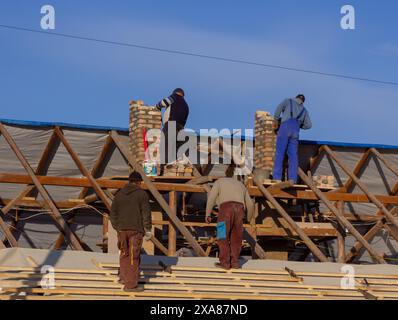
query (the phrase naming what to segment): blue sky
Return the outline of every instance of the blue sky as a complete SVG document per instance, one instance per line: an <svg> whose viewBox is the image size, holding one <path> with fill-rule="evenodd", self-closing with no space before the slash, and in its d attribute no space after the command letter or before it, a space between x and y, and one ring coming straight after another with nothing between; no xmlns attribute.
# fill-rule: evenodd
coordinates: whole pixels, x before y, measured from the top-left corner
<svg viewBox="0 0 398 320"><path fill-rule="evenodd" d="M179 85L185 89L191 112L188 126L196 130L203 128L253 128L255 110L273 111L282 99L303 91L307 98L306 105L311 114L314 126L311 130L302 132L301 139L378 143L398 145L395 132L398 115L398 87L350 80L339 79L155 52L9 30L0 28L0 118L47 121L57 121L97 125L128 126L128 101L135 98L152 105ZM40 7L45 4L54 5L56 12L56 32L72 34L103 39L259 62L398 82L398 2L393 0L331 1L308 0L248 1L130 1L48 0L44 1L2 0L0 4L0 24L40 29ZM352 4L356 10L356 31L343 31L340 27L340 8L345 4Z"/></svg>

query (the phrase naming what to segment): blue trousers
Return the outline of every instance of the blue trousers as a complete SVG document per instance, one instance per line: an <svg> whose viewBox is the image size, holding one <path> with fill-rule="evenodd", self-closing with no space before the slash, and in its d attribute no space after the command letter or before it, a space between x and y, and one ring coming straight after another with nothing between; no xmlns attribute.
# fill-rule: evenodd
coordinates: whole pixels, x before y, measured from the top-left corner
<svg viewBox="0 0 398 320"><path fill-rule="evenodd" d="M282 180L283 167L284 157L287 152L289 165L288 170L288 179L297 182L298 160L298 149L299 133L300 129L299 124L297 120L292 118L282 123L278 132L276 144L276 151L274 161L273 180Z"/></svg>

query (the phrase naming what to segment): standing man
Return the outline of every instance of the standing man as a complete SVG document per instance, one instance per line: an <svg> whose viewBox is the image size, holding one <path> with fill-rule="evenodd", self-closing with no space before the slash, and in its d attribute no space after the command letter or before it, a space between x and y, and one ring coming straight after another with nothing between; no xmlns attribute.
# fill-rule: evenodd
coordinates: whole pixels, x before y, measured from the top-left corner
<svg viewBox="0 0 398 320"><path fill-rule="evenodd" d="M124 291L131 292L137 292L144 290L137 287L138 283L139 275L140 255L143 239L147 241L151 239L152 235L151 230L152 226L151 219L151 210L149 201L149 197L146 191L142 190L139 185L142 179L139 173L134 172L129 175L129 183L124 186L116 195L113 201L110 214L110 220L113 227L118 232L118 247L120 251L120 278L119 282L124 285Z"/></svg>
<svg viewBox="0 0 398 320"><path fill-rule="evenodd" d="M157 103L156 107L160 112L162 108L166 108L163 117L163 135L164 139L161 150L164 151L164 163L171 163L177 159L179 146L180 147L185 141L177 141L178 133L184 129L189 113L189 107L184 98L185 94L183 89L177 87L170 96Z"/></svg>
<svg viewBox="0 0 398 320"><path fill-rule="evenodd" d="M210 224L211 220L210 215L215 204L217 204L219 210L217 222L217 234L219 250L219 258L220 262L215 264L218 267L228 270L231 268L236 269L240 269L239 259L243 237L243 221L245 217L245 210L247 210L247 220L251 221L254 211L254 205L249 195L248 191L243 183L233 178L233 170L228 170L227 177L218 179L214 184L208 196L206 211L206 222Z"/></svg>
<svg viewBox="0 0 398 320"><path fill-rule="evenodd" d="M288 171L288 178L290 183L293 184L297 183L298 161L298 153L299 133L300 129L310 129L312 125L309 114L304 106L305 98L304 94L298 94L295 99L285 99L277 108L274 115L274 120L279 122L279 128L277 136L275 158L274 163L273 180L282 180L283 163L286 151L287 152L289 164Z"/></svg>

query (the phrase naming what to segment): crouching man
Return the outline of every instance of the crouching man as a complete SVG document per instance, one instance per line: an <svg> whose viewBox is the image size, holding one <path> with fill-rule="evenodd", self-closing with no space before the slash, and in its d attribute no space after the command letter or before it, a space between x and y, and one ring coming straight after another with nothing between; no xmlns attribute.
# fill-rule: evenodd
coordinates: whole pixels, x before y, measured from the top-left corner
<svg viewBox="0 0 398 320"><path fill-rule="evenodd" d="M143 239L150 240L152 236L151 229L152 228L150 203L148 194L140 188L140 183L142 179L139 173L134 172L129 175L129 183L124 186L116 195L113 201L110 216L110 220L113 227L118 232L118 247L120 251L120 259L119 282L124 285L124 291L131 292L143 291L143 288L138 287L140 255Z"/></svg>
<svg viewBox="0 0 398 320"><path fill-rule="evenodd" d="M208 196L206 211L206 222L210 224L211 220L210 215L215 204L218 205L219 212L217 222L217 240L219 248L219 258L220 262L215 266L228 270L232 268L236 269L240 268L239 259L243 237L243 221L245 217L245 211L247 211L247 220L251 221L254 211L254 205L250 197L247 189L243 183L233 178L233 170L229 169L227 173L227 177L218 179L214 184Z"/></svg>

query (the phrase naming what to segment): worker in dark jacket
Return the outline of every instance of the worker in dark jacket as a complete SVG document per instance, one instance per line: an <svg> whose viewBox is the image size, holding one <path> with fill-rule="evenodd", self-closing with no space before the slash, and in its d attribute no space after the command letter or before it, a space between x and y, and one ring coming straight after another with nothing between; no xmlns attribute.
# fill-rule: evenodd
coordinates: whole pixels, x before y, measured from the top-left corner
<svg viewBox="0 0 398 320"><path fill-rule="evenodd" d="M129 183L124 186L116 195L113 201L110 216L110 220L113 227L118 232L118 245L120 252L120 278L119 282L125 285L124 290L130 292L142 291L143 289L137 287L138 283L139 275L140 255L143 239L150 240L152 236L151 212L148 193L140 188L139 183L143 180L138 172L132 172L129 177Z"/></svg>
<svg viewBox="0 0 398 320"><path fill-rule="evenodd" d="M163 117L163 127L162 152L162 163L170 163L176 160L178 155L178 150L185 141L178 141L177 137L179 132L184 129L189 113L189 107L185 100L185 93L183 89L177 87L170 96L157 103L156 108L159 110L165 109Z"/></svg>
<svg viewBox="0 0 398 320"><path fill-rule="evenodd" d="M295 99L285 99L277 108L274 115L274 119L279 123L279 129L277 134L276 149L274 164L273 177L274 180L281 180L282 178L283 165L285 153L287 153L289 162L288 173L288 179L291 184L297 183L298 163L298 155L299 133L300 129L310 129L312 125L309 114L304 106L305 98L304 94L298 94Z"/></svg>

